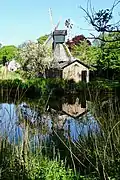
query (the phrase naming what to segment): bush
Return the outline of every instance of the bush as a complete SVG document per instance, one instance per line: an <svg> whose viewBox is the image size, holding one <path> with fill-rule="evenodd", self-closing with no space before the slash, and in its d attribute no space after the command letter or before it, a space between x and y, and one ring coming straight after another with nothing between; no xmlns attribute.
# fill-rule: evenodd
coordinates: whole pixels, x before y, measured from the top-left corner
<svg viewBox="0 0 120 180"><path fill-rule="evenodd" d="M52 160L42 156L42 154L38 154L38 152L36 148L36 153L30 151L32 150L28 149L26 158L24 157L24 150L22 152L22 146L16 146L12 144L9 144L6 140L2 140L0 145L0 164L1 172L0 176L1 180L14 180L12 179L19 180L44 180L77 180L82 179L80 180L85 180L85 178L81 176L76 176L71 169L67 168L66 170L64 163L62 161ZM25 159L27 160L26 162ZM23 148L24 149L24 145Z"/></svg>

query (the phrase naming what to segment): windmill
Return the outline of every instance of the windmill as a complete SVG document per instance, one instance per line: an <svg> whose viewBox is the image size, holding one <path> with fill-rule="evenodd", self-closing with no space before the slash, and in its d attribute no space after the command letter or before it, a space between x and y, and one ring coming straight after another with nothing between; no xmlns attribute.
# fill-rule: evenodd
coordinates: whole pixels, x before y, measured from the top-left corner
<svg viewBox="0 0 120 180"><path fill-rule="evenodd" d="M60 64L58 63L63 61L64 62L68 61L66 62L70 61L70 60L72 56L68 48L65 43L65 37L67 34L67 30L58 30L59 25L61 20L61 17L60 19L56 25L54 25L53 21L53 17L52 10L53 9L49 8L49 13L51 25L52 29L51 32L48 37L44 44L44 46L51 47L53 47L53 57L57 64ZM67 54L66 52L67 50Z"/></svg>

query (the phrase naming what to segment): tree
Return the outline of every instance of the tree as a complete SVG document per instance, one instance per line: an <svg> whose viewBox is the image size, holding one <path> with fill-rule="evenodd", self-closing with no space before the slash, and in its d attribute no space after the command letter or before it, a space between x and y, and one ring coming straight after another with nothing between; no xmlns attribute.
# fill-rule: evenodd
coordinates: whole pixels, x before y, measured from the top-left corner
<svg viewBox="0 0 120 180"><path fill-rule="evenodd" d="M113 69L120 70L120 41L111 41L117 38L118 40L120 37L120 33L116 32L112 32L114 33L105 33L104 36L105 42L101 41L99 41L99 43L97 47L101 50L101 55L99 57L100 65L105 69Z"/></svg>
<svg viewBox="0 0 120 180"><path fill-rule="evenodd" d="M99 48L98 55L99 57L97 61L97 64L99 68L99 70L103 69L106 70L107 74L107 78L109 78L109 70L112 70L112 72L120 71L120 30L120 21L118 21L114 23L112 23L113 15L113 11L118 4L120 4L120 0L115 0L111 8L109 9L104 9L100 10L97 12L92 8L91 3L88 3L88 5L87 10L81 7L84 12L85 12L87 16L86 19L88 20L89 24L91 24L96 31L100 33L97 37L94 35L90 33L92 35L91 39L94 39L94 45Z"/></svg>
<svg viewBox="0 0 120 180"><path fill-rule="evenodd" d="M72 50L72 55L77 58L79 59L86 64L90 66L93 65L95 65L97 63L98 53L99 49L97 47L91 46L88 45L87 41L85 41L81 42L79 45L75 45Z"/></svg>
<svg viewBox="0 0 120 180"><path fill-rule="evenodd" d="M11 45L9 46L4 46L0 48L0 60L2 61L3 58L6 57L6 60L9 61L14 58L16 57L17 51L17 47L13 46L15 45Z"/></svg>
<svg viewBox="0 0 120 180"><path fill-rule="evenodd" d="M78 47L82 42L86 41L88 45L91 45L91 43L87 38L86 39L84 35L78 35L74 37L70 40L68 39L66 43L67 44L70 51L72 51L72 50L76 44Z"/></svg>
<svg viewBox="0 0 120 180"><path fill-rule="evenodd" d="M38 43L43 44L45 44L43 43L47 40L48 36L49 35L46 35L42 36L37 39Z"/></svg>
<svg viewBox="0 0 120 180"><path fill-rule="evenodd" d="M106 42L120 41L120 36L119 38L117 37L113 40L114 39L110 40L105 40L104 38L104 34L105 32L110 33L116 32L120 33L120 21L113 23L111 22L113 18L113 10L114 10L116 6L120 4L120 0L115 0L111 8L109 9L102 9L97 12L96 12L93 7L92 9L91 3L89 4L88 2L88 6L86 11L85 9L81 7L81 9L85 12L87 16L86 19L88 20L89 24L91 24L96 31L102 33L102 38L98 37L95 37L92 33L91 36L92 34L92 39L98 39L105 42L108 41Z"/></svg>
<svg viewBox="0 0 120 180"><path fill-rule="evenodd" d="M73 37L71 41L69 40L65 43L69 46L68 47L70 50L73 56L79 59L85 63L86 64L91 65L96 64L97 57L96 48L96 47L91 46L91 42L86 38L85 37L84 35L78 35L74 37Z"/></svg>
<svg viewBox="0 0 120 180"><path fill-rule="evenodd" d="M28 43L24 43L24 45L19 50L19 55L20 63L24 71L24 75L26 75L28 77L36 77L39 73L43 75L44 77L45 75L45 69L50 67L51 64L53 59L52 56L52 54L50 50L44 46L38 43L36 43L29 41Z"/></svg>

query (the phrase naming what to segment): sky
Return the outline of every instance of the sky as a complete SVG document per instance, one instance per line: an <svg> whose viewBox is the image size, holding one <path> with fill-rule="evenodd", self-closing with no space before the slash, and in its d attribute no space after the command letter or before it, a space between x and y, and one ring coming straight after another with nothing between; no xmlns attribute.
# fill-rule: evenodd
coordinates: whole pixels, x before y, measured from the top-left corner
<svg viewBox="0 0 120 180"><path fill-rule="evenodd" d="M71 35L72 36L80 34L84 34L87 37L91 36L88 34L91 33L95 34L97 32L93 31L83 30L81 29L88 29L92 30L92 28L88 23L85 18L85 14L80 8L81 5L84 8L88 7L87 6L87 1L89 0L0 0L0 43L2 43L2 45L11 45L13 44L17 46L28 40L30 40L34 41L41 36L45 34L49 34L51 32L52 28L52 27L49 14L49 8L53 9L52 10L52 13L54 25L58 23L59 19L61 19L59 29L63 29L65 28L64 23L66 19L70 18L74 25L72 30ZM102 9L110 8L112 5L114 0L91 0L92 4L93 5L95 10ZM120 3L115 10L114 13L114 17L113 21L115 21L119 20L118 12L120 12Z"/></svg>

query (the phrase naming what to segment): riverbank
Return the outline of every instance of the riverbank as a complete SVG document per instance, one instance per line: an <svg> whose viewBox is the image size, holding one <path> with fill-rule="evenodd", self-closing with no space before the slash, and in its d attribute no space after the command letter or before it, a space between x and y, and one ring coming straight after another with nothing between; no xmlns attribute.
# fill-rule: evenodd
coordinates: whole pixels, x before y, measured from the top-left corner
<svg viewBox="0 0 120 180"><path fill-rule="evenodd" d="M82 91L86 91L87 94L91 94L91 96L94 92L94 94L98 92L100 93L105 92L103 93L110 92L118 92L120 88L120 83L117 81L113 81L102 79L101 81L101 79L87 83L83 82L75 83L73 80L67 81L59 79L49 79L39 78L37 79L25 80L23 81L19 79L15 79L11 80L11 79L4 80L0 80L0 87L1 91L3 90L7 90L11 92L16 90L20 92L21 91L25 93L27 94L25 95L31 94L31 97L35 95L35 97L37 97L44 94L49 95L49 93L53 93L53 92L59 95L68 94L74 93L72 94L78 94Z"/></svg>

